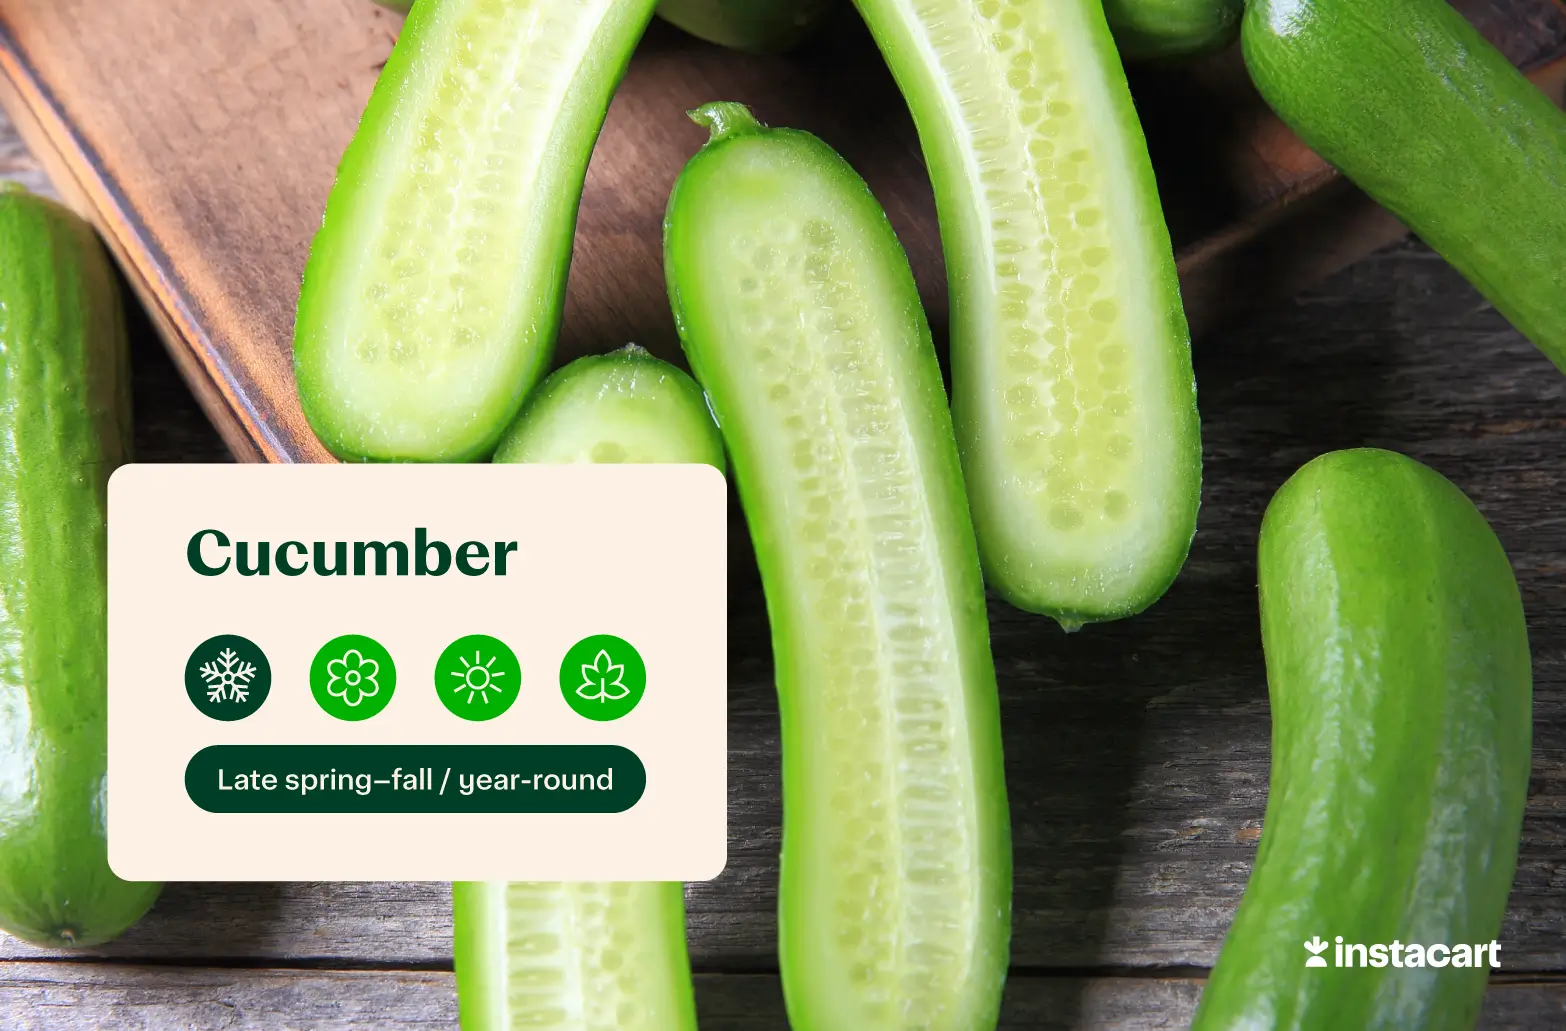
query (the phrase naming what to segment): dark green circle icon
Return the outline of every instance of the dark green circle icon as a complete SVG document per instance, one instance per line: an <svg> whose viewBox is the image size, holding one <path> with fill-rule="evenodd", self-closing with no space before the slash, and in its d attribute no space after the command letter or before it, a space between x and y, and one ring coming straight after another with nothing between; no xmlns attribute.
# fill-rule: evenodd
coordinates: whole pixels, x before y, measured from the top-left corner
<svg viewBox="0 0 1566 1031"><path fill-rule="evenodd" d="M191 654L185 669L185 683L190 700L205 715L221 721L234 721L242 719L258 710L268 696L271 679L270 663L260 648L252 641L237 635L219 635L202 642Z"/></svg>
<svg viewBox="0 0 1566 1031"><path fill-rule="evenodd" d="M456 640L443 651L435 666L435 684L438 696L448 710L463 719L481 721L492 719L506 712L517 698L521 681L520 665L512 649L495 637L475 633Z"/></svg>
<svg viewBox="0 0 1566 1031"><path fill-rule="evenodd" d="M361 721L372 717L382 711L390 701L396 685L396 669L392 658L385 648L372 638L351 634L333 638L317 652L310 669L310 684L312 693L320 707L331 716L344 721Z"/></svg>
<svg viewBox="0 0 1566 1031"><path fill-rule="evenodd" d="M611 721L621 718L633 710L642 698L646 684L646 668L637 650L623 639L612 635L596 635L581 640L567 652L560 669L560 685L565 701L580 715L598 721Z"/></svg>

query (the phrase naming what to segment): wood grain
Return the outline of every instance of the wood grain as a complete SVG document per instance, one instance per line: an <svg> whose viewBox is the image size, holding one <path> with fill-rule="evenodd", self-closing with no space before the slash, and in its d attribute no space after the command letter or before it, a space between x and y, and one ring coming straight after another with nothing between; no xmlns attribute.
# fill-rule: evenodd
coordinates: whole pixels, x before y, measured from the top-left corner
<svg viewBox="0 0 1566 1031"><path fill-rule="evenodd" d="M0 0L0 96L66 196L100 224L197 396L238 457L279 461L328 460L300 414L291 374L291 330L300 274L336 165L396 33L398 17L356 0ZM665 357L679 358L662 282L659 226L669 186L702 137L681 112L717 98L750 101L767 121L811 129L839 149L869 180L907 246L932 323L941 337L947 304L931 195L906 109L861 25L845 4L841 24L795 55L762 59L725 52L658 23L649 31L613 104L586 182L560 348L561 360L637 340ZM1249 87L1235 50L1190 68L1138 70L1134 80L1181 264L1192 325L1201 333L1256 300L1285 294L1402 233L1349 189L1330 190L1334 175L1271 115ZM1545 65L1566 53L1566 12L1549 0L1462 0L1459 4L1514 60L1557 82Z"/></svg>
<svg viewBox="0 0 1566 1031"><path fill-rule="evenodd" d="M176 970L105 964L0 963L0 1024L14 1031L142 1031L165 1028L221 1028L227 1031L358 1031L369 1026L384 1031L411 1029L456 1031L455 989L450 974L403 971L372 972L189 968ZM1165 978L1045 978L1022 976L1009 980L998 1031L1185 1031L1201 992L1198 980ZM696 975L697 1016L703 1031L786 1031L788 1025L775 975ZM1559 1027L1566 1014L1566 985L1498 984L1488 994L1478 1031L1531 1031Z"/></svg>

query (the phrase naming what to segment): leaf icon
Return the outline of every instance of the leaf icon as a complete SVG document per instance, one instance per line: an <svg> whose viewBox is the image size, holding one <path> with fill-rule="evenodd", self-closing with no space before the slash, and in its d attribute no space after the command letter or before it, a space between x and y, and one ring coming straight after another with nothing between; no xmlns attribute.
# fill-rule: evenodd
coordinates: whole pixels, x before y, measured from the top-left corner
<svg viewBox="0 0 1566 1031"><path fill-rule="evenodd" d="M630 692L629 686L623 685L624 665L614 663L606 649L599 649L592 664L582 664L580 668L584 682L576 688L577 695L587 700L596 700L602 702L615 701L625 698Z"/></svg>

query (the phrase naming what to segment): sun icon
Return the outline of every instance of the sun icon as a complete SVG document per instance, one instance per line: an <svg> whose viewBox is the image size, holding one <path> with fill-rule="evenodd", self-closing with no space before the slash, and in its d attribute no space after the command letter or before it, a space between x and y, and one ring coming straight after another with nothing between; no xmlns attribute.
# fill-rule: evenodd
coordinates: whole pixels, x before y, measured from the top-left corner
<svg viewBox="0 0 1566 1031"><path fill-rule="evenodd" d="M457 678L463 682L454 688L456 693L467 692L467 703L471 704L477 699L487 705L490 699L489 692L493 691L498 697L503 689L495 680L507 676L504 670L493 669L498 656L492 656L485 660L481 651L475 651L472 663L465 655L458 657L464 669L450 671L449 675Z"/></svg>

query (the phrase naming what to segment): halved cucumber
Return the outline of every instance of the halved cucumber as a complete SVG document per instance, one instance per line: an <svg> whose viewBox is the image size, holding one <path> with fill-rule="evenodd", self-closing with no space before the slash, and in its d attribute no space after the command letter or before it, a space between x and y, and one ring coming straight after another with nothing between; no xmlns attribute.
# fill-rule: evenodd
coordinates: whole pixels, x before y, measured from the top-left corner
<svg viewBox="0 0 1566 1031"><path fill-rule="evenodd" d="M461 461L486 457L546 366L555 342L584 171L615 87L651 14L655 0L444 0L415 5L343 160L306 268L296 327L295 360L301 402L312 427L332 453L347 459Z"/></svg>
<svg viewBox="0 0 1566 1031"><path fill-rule="evenodd" d="M686 373L633 344L611 354L581 357L548 377L532 395L514 425L507 431L493 459L505 463L702 463L725 469L722 441L699 386Z"/></svg>
<svg viewBox="0 0 1566 1031"><path fill-rule="evenodd" d="M1194 532L1200 487L1200 440L1188 335L1171 246L1143 136L1099 0L1022 3L996 0L856 0L913 112L936 195L950 283L953 413L988 582L1019 607L1052 615L1068 626L1134 614L1162 596L1182 565Z"/></svg>
<svg viewBox="0 0 1566 1031"><path fill-rule="evenodd" d="M696 1019L685 939L683 894L679 883L550 883L460 882L453 885L455 954L462 1031L517 1031L542 1027L565 1031L695 1031ZM531 400L495 455L496 462L655 462L723 464L721 440L699 389L684 373L633 345L611 355L582 358L551 375Z"/></svg>
<svg viewBox="0 0 1566 1031"><path fill-rule="evenodd" d="M453 884L454 945L461 1031L519 1031L547 1028L557 1031L695 1031L695 1007L685 942L682 887L677 882L597 883L460 882Z"/></svg>
<svg viewBox="0 0 1566 1031"><path fill-rule="evenodd" d="M666 274L682 345L718 416L751 532L767 599L782 723L784 823L780 894L780 964L790 1021L796 1031L993 1028L1008 961L1010 848L996 690L980 572L939 368L906 256L868 187L832 149L804 132L764 129L738 104L712 104L692 113L713 135L678 178L666 217Z"/></svg>

